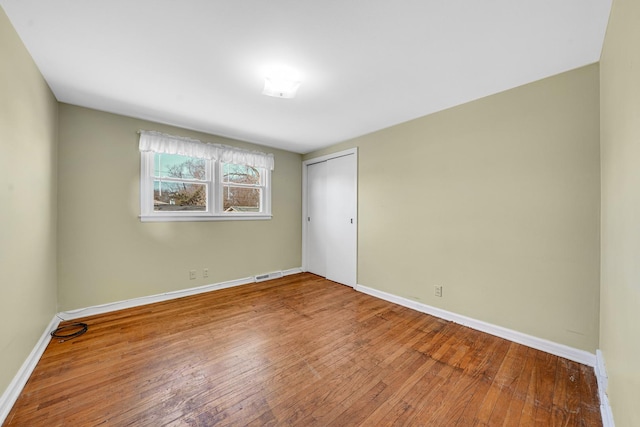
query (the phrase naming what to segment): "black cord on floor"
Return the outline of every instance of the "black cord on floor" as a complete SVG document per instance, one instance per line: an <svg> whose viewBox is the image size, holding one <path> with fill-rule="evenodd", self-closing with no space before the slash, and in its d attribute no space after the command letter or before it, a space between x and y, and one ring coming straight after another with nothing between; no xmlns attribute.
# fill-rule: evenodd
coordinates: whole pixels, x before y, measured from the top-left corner
<svg viewBox="0 0 640 427"><path fill-rule="evenodd" d="M61 338L59 342L64 342L77 337L85 333L88 329L88 325L85 323L75 323L63 326L62 326L50 333L53 338ZM81 328L76 331L72 333L66 334L62 334L59 332L64 332L73 329L77 328Z"/></svg>

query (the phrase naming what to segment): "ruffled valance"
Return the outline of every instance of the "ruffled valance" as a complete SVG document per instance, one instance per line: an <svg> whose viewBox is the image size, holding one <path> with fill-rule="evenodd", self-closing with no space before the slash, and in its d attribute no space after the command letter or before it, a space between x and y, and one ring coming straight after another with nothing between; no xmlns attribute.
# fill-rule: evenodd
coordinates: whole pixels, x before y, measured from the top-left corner
<svg viewBox="0 0 640 427"><path fill-rule="evenodd" d="M140 134L139 147L140 151L149 151L166 154L175 154L198 158L210 159L215 161L220 160L226 163L233 163L246 165L274 170L274 158L273 154L268 154L256 151L244 150L239 148L218 144L205 143L195 139L164 134L156 131L142 131L141 129Z"/></svg>

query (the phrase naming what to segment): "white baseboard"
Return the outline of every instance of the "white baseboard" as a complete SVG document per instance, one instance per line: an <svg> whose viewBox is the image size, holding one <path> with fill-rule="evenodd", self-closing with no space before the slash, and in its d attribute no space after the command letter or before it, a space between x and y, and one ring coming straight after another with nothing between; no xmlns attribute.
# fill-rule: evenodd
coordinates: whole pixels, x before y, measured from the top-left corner
<svg viewBox="0 0 640 427"><path fill-rule="evenodd" d="M282 271L284 277L285 276L296 274L304 272L303 271L302 267L296 267L298 268L294 268Z"/></svg>
<svg viewBox="0 0 640 427"><path fill-rule="evenodd" d="M356 290L393 303L447 320L521 344L552 354L586 365L594 368L597 381L603 427L615 427L612 409L609 402L607 393L608 379L604 357L601 351L597 349L595 355L588 352L525 334L512 330L434 307L402 297L361 285L357 285Z"/></svg>
<svg viewBox="0 0 640 427"><path fill-rule="evenodd" d="M596 355L580 350L474 319L361 285L356 285L356 290L378 298L475 329L590 366L595 367L600 395L602 416L604 427L614 427L613 418L606 393L606 371L602 354L599 350ZM50 341L50 332L56 329L61 320L72 320L82 317L174 299L206 292L238 286L255 282L255 276L240 279L144 297L62 312L54 317L32 351L0 398L0 425L3 423ZM303 268L295 268L282 271L283 276L301 273Z"/></svg>
<svg viewBox="0 0 640 427"><path fill-rule="evenodd" d="M257 282L254 276L191 288L131 299L73 310L60 312L59 315L62 320L71 320L94 315L107 313L113 311L145 305L198 294ZM300 267L281 271L283 276L295 274L303 272ZM274 274L273 272L267 274Z"/></svg>
<svg viewBox="0 0 640 427"><path fill-rule="evenodd" d="M58 313L52 320L45 330L34 348L0 398L0 425L2 425L44 352L50 340L50 333L57 328L61 320L71 320L93 315L149 304L201 293L238 286L255 282L255 276L245 278L176 291L111 303ZM303 272L301 267L281 271L282 277Z"/></svg>
<svg viewBox="0 0 640 427"><path fill-rule="evenodd" d="M50 332L55 330L60 322L60 319L56 315L48 325L33 349L16 374L11 382L0 398L0 425L2 425L16 401L45 350L51 338Z"/></svg>
<svg viewBox="0 0 640 427"><path fill-rule="evenodd" d="M453 322L480 331L521 344L580 363L591 367L595 366L596 359L595 355L586 351L577 349L564 345L499 326L444 310L395 295L361 285L357 285L356 290L381 299Z"/></svg>
<svg viewBox="0 0 640 427"><path fill-rule="evenodd" d="M603 422L603 427L614 427L614 422L612 410L609 402L607 393L608 379L604 357L601 350L596 350L596 363L595 370L599 393L602 422Z"/></svg>

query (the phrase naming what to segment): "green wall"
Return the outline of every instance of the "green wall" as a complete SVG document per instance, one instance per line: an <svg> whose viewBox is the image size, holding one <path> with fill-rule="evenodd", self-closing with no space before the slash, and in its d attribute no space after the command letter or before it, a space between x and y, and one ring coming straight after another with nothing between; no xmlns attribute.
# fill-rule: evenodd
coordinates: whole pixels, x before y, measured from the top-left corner
<svg viewBox="0 0 640 427"><path fill-rule="evenodd" d="M145 121L60 103L59 180L58 301L60 310L69 310L214 283L301 266L301 155ZM272 175L272 207L273 219L257 221L228 221L140 223L139 191L140 159L137 133L139 129L153 130L196 139L274 153L276 165ZM199 278L190 281L188 271L197 270ZM204 268L209 268L209 277L205 279L201 275Z"/></svg>
<svg viewBox="0 0 640 427"><path fill-rule="evenodd" d="M602 176L602 252L600 346L607 364L609 379L608 393L617 427L640 426L640 285L640 8L638 1L624 0L614 0L601 61L601 154Z"/></svg>
<svg viewBox="0 0 640 427"><path fill-rule="evenodd" d="M56 157L57 135L57 102L4 12L0 7L0 205L0 308L4 321L0 333L0 393L5 390L37 342L56 312Z"/></svg>
<svg viewBox="0 0 640 427"><path fill-rule="evenodd" d="M591 352L599 347L599 231L600 209L598 65L591 65L342 143L328 149L304 155L306 159L351 147L359 146L359 192L358 283L470 317ZM443 285L443 298L434 297L434 285Z"/></svg>

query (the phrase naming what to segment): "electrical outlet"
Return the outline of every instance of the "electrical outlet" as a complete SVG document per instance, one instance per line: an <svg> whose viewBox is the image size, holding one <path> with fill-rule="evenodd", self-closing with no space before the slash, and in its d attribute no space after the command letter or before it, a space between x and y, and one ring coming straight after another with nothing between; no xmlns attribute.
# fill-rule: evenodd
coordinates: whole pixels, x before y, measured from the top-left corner
<svg viewBox="0 0 640 427"><path fill-rule="evenodd" d="M203 271L203 278L208 278L209 276L209 270L208 268L204 268Z"/></svg>
<svg viewBox="0 0 640 427"><path fill-rule="evenodd" d="M190 270L189 272L189 276L190 280L195 280L197 276L197 274L196 270Z"/></svg>
<svg viewBox="0 0 640 427"><path fill-rule="evenodd" d="M436 285L435 288L435 296L438 297L442 297L442 286L440 285Z"/></svg>

